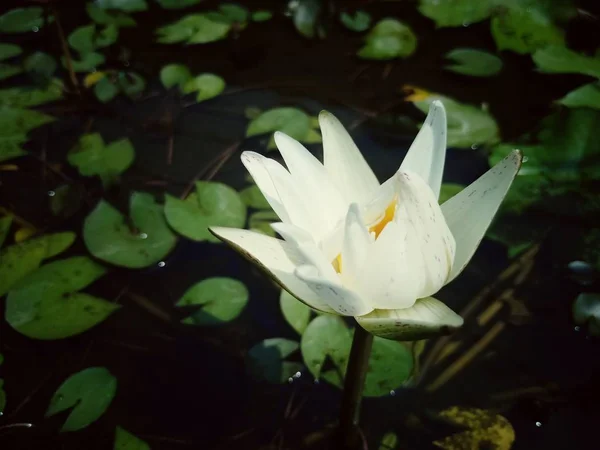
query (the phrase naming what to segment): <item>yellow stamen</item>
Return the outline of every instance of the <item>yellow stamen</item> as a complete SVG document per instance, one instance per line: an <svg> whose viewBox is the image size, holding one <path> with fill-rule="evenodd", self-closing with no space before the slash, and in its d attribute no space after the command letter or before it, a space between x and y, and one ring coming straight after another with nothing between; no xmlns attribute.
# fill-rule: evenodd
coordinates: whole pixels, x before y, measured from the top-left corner
<svg viewBox="0 0 600 450"><path fill-rule="evenodd" d="M332 264L334 268L337 273L341 273L342 267L342 257L341 252L332 262Z"/></svg>
<svg viewBox="0 0 600 450"><path fill-rule="evenodd" d="M403 101L408 101L412 102L426 100L432 94L424 89L411 85L402 85L402 90L406 95Z"/></svg>

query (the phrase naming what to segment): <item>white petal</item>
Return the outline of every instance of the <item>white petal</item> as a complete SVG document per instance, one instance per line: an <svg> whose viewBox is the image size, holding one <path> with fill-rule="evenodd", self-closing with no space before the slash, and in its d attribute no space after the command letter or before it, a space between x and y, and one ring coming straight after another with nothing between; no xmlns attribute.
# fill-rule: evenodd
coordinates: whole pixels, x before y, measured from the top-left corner
<svg viewBox="0 0 600 450"><path fill-rule="evenodd" d="M428 297L437 292L445 283L450 273L456 247L454 238L448 226L435 196L427 184L416 174L399 172L397 177L398 183L398 207L393 221L406 231L408 241L417 243L417 252L408 255L411 264L421 265L420 269L425 277L422 289L418 294L418 298Z"/></svg>
<svg viewBox="0 0 600 450"><path fill-rule="evenodd" d="M336 225L339 220L343 218L346 212L346 206L342 196L330 178L323 164L316 158L300 143L283 133L276 131L274 138L279 150L282 155L296 187L308 200L308 206L320 217L324 227L330 228Z"/></svg>
<svg viewBox="0 0 600 450"><path fill-rule="evenodd" d="M312 308L326 312L332 312L331 308L310 288L294 274L296 268L307 263L305 259L292 244L258 233L246 230L221 227L210 227L210 231L217 237L231 246L243 256L266 272L283 288L299 300L305 303Z"/></svg>
<svg viewBox="0 0 600 450"><path fill-rule="evenodd" d="M382 338L406 341L426 339L441 334L445 334L463 325L463 319L440 301L432 297L419 299L412 308L396 310L376 310L366 316L356 317L358 324L371 333Z"/></svg>
<svg viewBox="0 0 600 450"><path fill-rule="evenodd" d="M345 285L357 290L358 284L358 280L365 265L369 249L372 244L374 239L369 233L363 221L357 204L353 203L350 207L346 217L343 242L341 264L341 277Z"/></svg>
<svg viewBox="0 0 600 450"><path fill-rule="evenodd" d="M298 267L295 272L296 276L303 281L319 296L322 301L326 302L331 309L342 315L350 316L363 315L370 312L374 309L356 293L346 288L340 284L334 283L319 276L318 270L314 267L309 265Z"/></svg>
<svg viewBox="0 0 600 450"><path fill-rule="evenodd" d="M522 163L522 155L519 150L515 150L504 159L454 197L445 202L441 207L447 223L456 241L456 253L452 270L449 277L448 282L460 274L472 257L484 236L499 207L515 177Z"/></svg>
<svg viewBox="0 0 600 450"><path fill-rule="evenodd" d="M447 123L445 108L441 102L437 100L431 103L428 115L402 163L400 170L402 171L415 173L428 183L434 194L436 199L439 197L441 187L446 154L446 145Z"/></svg>
<svg viewBox="0 0 600 450"><path fill-rule="evenodd" d="M380 186L377 189L373 197L362 208L362 215L368 227L378 222L383 218L385 210L396 197L398 185L397 179L397 173Z"/></svg>
<svg viewBox="0 0 600 450"><path fill-rule="evenodd" d="M382 309L398 309L411 307L417 299L423 284L423 274L420 263L410 259L418 250L416 241L409 241L407 232L394 222L389 222L380 234L374 244L370 246L366 260L359 277L359 283L358 292L369 301L373 308ZM346 263L342 259L342 267ZM410 251L410 246L415 247Z"/></svg>
<svg viewBox="0 0 600 450"><path fill-rule="evenodd" d="M319 114L319 121L323 138L324 156L324 165L331 178L346 200L347 204L356 203L362 204L368 201L373 195L379 185L378 180L348 133L338 119L330 113L324 111Z"/></svg>

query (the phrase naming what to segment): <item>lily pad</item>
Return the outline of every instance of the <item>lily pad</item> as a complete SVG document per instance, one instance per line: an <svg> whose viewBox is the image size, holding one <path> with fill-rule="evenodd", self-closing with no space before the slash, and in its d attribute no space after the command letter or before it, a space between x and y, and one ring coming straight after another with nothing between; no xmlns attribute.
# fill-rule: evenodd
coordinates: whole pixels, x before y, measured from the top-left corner
<svg viewBox="0 0 600 450"><path fill-rule="evenodd" d="M289 107L280 107L268 110L262 113L251 121L248 126L246 132L247 137L280 131L299 141L304 141L308 134L311 128L311 123L309 115L297 108Z"/></svg>
<svg viewBox="0 0 600 450"><path fill-rule="evenodd" d="M134 72L119 72L117 79L117 83L121 92L131 98L135 98L145 90L146 84L144 78L140 75Z"/></svg>
<svg viewBox="0 0 600 450"><path fill-rule="evenodd" d="M25 108L39 105L56 101L62 98L63 90L62 82L56 78L44 88L13 87L0 90L0 107Z"/></svg>
<svg viewBox="0 0 600 450"><path fill-rule="evenodd" d="M73 408L60 431L75 431L85 428L103 415L111 403L116 393L117 385L117 380L105 367L90 367L70 376L57 390L54 394L45 415L49 417L68 409Z"/></svg>
<svg viewBox="0 0 600 450"><path fill-rule="evenodd" d="M107 202L102 200L85 220L83 230L84 241L91 254L97 258L115 265L130 268L143 268L157 263L167 256L174 247L177 239L166 224L161 205L158 205L150 194L138 192L134 192L131 197L130 204L130 218L126 219L121 213Z"/></svg>
<svg viewBox="0 0 600 450"><path fill-rule="evenodd" d="M280 308L285 319L292 328L301 335L306 329L310 321L312 309L305 304L299 301L286 291L282 289L280 296Z"/></svg>
<svg viewBox="0 0 600 450"><path fill-rule="evenodd" d="M127 138L112 142L106 147L100 133L84 134L80 139L78 143L69 153L67 157L68 163L77 168L82 176L99 176L105 185L109 183L130 167L134 160L135 156L135 151L131 143Z"/></svg>
<svg viewBox="0 0 600 450"><path fill-rule="evenodd" d="M305 330L301 340L301 349L304 361L306 365L315 378L321 378L338 387L342 386L348 361L352 339L352 332L338 316L324 315L315 318ZM364 391L364 396L384 396L400 386L410 378L413 368L413 357L411 352L403 343L375 337L368 368Z"/></svg>
<svg viewBox="0 0 600 450"><path fill-rule="evenodd" d="M74 59L70 62L74 72L91 72L101 65L105 63L105 57L100 53L91 51L80 56L80 59ZM62 57L61 60L64 67L67 68L67 63L64 57Z"/></svg>
<svg viewBox="0 0 600 450"><path fill-rule="evenodd" d="M553 45L537 50L532 57L534 62L539 70L546 73L569 73L589 75L593 77L600 78L600 58L583 55L573 51L563 46Z"/></svg>
<svg viewBox="0 0 600 450"><path fill-rule="evenodd" d="M600 295L595 293L582 293L577 298L573 305L573 319L576 324L581 325L587 324L589 333L594 336L600 335Z"/></svg>
<svg viewBox="0 0 600 450"><path fill-rule="evenodd" d="M36 51L25 58L23 65L24 69L33 79L35 81L40 84L48 83L57 69L58 65L54 57L46 53L40 51Z"/></svg>
<svg viewBox="0 0 600 450"><path fill-rule="evenodd" d="M299 0L298 2L292 3L291 12L294 26L299 33L305 37L311 39L317 36L321 38L325 38L325 31L320 22L323 9L322 1L318 0Z"/></svg>
<svg viewBox="0 0 600 450"><path fill-rule="evenodd" d="M221 242L209 232L208 227L213 226L221 226L239 228L243 228L246 218L246 208L239 195L234 189L222 183L214 182L198 181L196 185L196 192L190 194L184 201L166 194L165 209L165 215L170 226L176 231L187 238L197 241Z"/></svg>
<svg viewBox="0 0 600 450"><path fill-rule="evenodd" d="M244 7L238 4L232 3L223 3L219 5L219 13L224 16L228 23L244 23L248 20L249 14L248 10Z"/></svg>
<svg viewBox="0 0 600 450"><path fill-rule="evenodd" d="M496 4L496 0L420 0L418 10L425 16L431 19L435 22L437 27L450 27L467 26L471 24L485 20L490 16Z"/></svg>
<svg viewBox="0 0 600 450"><path fill-rule="evenodd" d="M253 12L251 15L251 20L255 22L263 22L267 21L271 19L273 15L270 11L266 10L260 10Z"/></svg>
<svg viewBox="0 0 600 450"><path fill-rule="evenodd" d="M106 270L89 258L81 256L52 262L43 266L25 277L10 290L6 302L6 320L15 330L31 338L45 340L61 339L81 333L103 321L120 306L116 304L78 291L84 288L105 274Z"/></svg>
<svg viewBox="0 0 600 450"><path fill-rule="evenodd" d="M285 360L298 350L299 346L298 342L282 338L270 338L262 341L255 345L249 350L247 358L249 371L255 378L261 380L276 384L286 382L304 367L301 363Z"/></svg>
<svg viewBox="0 0 600 450"><path fill-rule="evenodd" d="M225 38L231 28L231 24L212 20L204 14L191 14L172 24L161 27L156 30L156 34L158 35L157 42L167 44L186 42L189 44L199 44L217 41Z"/></svg>
<svg viewBox="0 0 600 450"><path fill-rule="evenodd" d="M248 207L258 209L271 209L270 205L260 190L256 185L252 185L240 191L240 196L242 200Z"/></svg>
<svg viewBox="0 0 600 450"><path fill-rule="evenodd" d="M10 228L12 224L13 218L10 214L6 216L0 218L0 247L2 246L9 232ZM1 266L2 262L0 260L0 268Z"/></svg>
<svg viewBox="0 0 600 450"><path fill-rule="evenodd" d="M106 9L114 9L129 12L135 12L146 11L148 7L146 0L96 0L96 5L101 8Z"/></svg>
<svg viewBox="0 0 600 450"><path fill-rule="evenodd" d="M0 61L12 58L21 54L22 53L22 49L20 46L12 44L0 43Z"/></svg>
<svg viewBox="0 0 600 450"><path fill-rule="evenodd" d="M225 89L226 84L222 77L209 73L204 73L193 78L184 83L182 87L182 92L186 94L197 92L196 98L197 102L201 102L217 96Z"/></svg>
<svg viewBox="0 0 600 450"><path fill-rule="evenodd" d="M481 50L466 48L457 48L447 53L445 57L454 61L456 64L445 66L445 69L457 73L465 75L474 76L487 77L495 75L502 69L502 60L496 56L487 52Z"/></svg>
<svg viewBox="0 0 600 450"><path fill-rule="evenodd" d="M41 7L29 7L25 8L18 8L10 10L1 16L0 17L0 33L21 33L33 31L36 31L44 25L43 8Z"/></svg>
<svg viewBox="0 0 600 450"><path fill-rule="evenodd" d="M188 67L182 64L170 64L165 66L161 69L160 76L161 82L166 89L169 89L173 87L178 86L182 87L186 82L192 78L192 75Z"/></svg>
<svg viewBox="0 0 600 450"><path fill-rule="evenodd" d="M410 27L395 19L387 18L378 22L369 32L365 38L366 43L356 54L363 59L387 60L398 58L406 58L413 54L416 49L417 43L417 38Z"/></svg>
<svg viewBox="0 0 600 450"><path fill-rule="evenodd" d="M94 42L95 41L96 27L95 23L90 25L82 26L77 28L69 35L68 40L69 45L74 49L83 54L95 50L97 47Z"/></svg>
<svg viewBox="0 0 600 450"><path fill-rule="evenodd" d="M232 278L220 277L216 277L203 280L197 283L187 290L180 300L175 305L180 306L201 305L202 307L186 318L181 323L202 326L210 326L221 325L231 321L239 316L247 304L249 297L249 293L245 285L241 282Z"/></svg>
<svg viewBox="0 0 600 450"><path fill-rule="evenodd" d="M366 31L369 27L371 23L371 16L366 12L362 10L358 10L353 14L351 14L344 12L341 13L340 18L341 23L348 29L353 31L360 32Z"/></svg>
<svg viewBox="0 0 600 450"><path fill-rule="evenodd" d="M160 6L166 9L181 9L198 4L203 0L157 0Z"/></svg>
<svg viewBox="0 0 600 450"><path fill-rule="evenodd" d="M590 83L582 86L570 92L564 97L557 102L570 108L579 108L586 107L600 110L600 83L596 82L597 83Z"/></svg>
<svg viewBox="0 0 600 450"><path fill-rule="evenodd" d="M275 232L270 225L275 222L277 222L280 220L276 213L270 209L266 211L260 211L252 213L249 217L248 222L248 229L259 232L265 234L269 236L275 237Z"/></svg>
<svg viewBox="0 0 600 450"><path fill-rule="evenodd" d="M106 103L110 101L119 94L119 88L110 78L105 76L98 81L94 86L94 94L99 101L103 103Z"/></svg>
<svg viewBox="0 0 600 450"><path fill-rule="evenodd" d="M35 271L40 265L43 260L50 258L64 251L71 246L75 239L76 235L71 232L65 232L52 234L30 239L23 242L17 243L0 250L0 297L7 293L17 282L27 275Z"/></svg>
<svg viewBox="0 0 600 450"><path fill-rule="evenodd" d="M112 11L99 7L95 2L88 2L86 5L86 10L89 16L96 24L103 25L114 25L118 27L132 27L136 26L136 21L127 14L119 11Z"/></svg>
<svg viewBox="0 0 600 450"><path fill-rule="evenodd" d="M150 446L144 441L137 437L121 427L117 426L115 432L114 450L150 450Z"/></svg>
<svg viewBox="0 0 600 450"><path fill-rule="evenodd" d="M0 63L0 80L3 80L19 74L23 72L23 70L21 67L13 65Z"/></svg>
<svg viewBox="0 0 600 450"><path fill-rule="evenodd" d="M37 111L26 109L5 107L0 109L0 141L6 138L19 138L23 137L26 141L25 135L31 130L56 120L50 116Z"/></svg>

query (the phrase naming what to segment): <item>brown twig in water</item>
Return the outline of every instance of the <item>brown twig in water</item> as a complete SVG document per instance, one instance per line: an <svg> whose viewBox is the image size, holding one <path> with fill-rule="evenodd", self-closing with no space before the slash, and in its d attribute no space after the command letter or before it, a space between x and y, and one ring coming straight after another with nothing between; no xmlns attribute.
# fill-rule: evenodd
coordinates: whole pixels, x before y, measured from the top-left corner
<svg viewBox="0 0 600 450"><path fill-rule="evenodd" d="M157 306L148 299L138 294L130 292L127 292L126 295L139 306L146 311L152 315L165 322L170 323L171 321L171 317L168 313Z"/></svg>
<svg viewBox="0 0 600 450"><path fill-rule="evenodd" d="M77 95L81 95L79 88L79 84L73 68L72 57L69 48L60 20L59 14L57 9L55 6L51 6L57 28L60 41L71 83Z"/></svg>

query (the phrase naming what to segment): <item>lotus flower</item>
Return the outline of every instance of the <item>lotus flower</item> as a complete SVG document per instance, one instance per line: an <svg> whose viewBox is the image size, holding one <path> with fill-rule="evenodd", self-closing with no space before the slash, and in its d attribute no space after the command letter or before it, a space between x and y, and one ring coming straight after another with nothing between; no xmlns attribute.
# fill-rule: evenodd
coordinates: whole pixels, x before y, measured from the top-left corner
<svg viewBox="0 0 600 450"><path fill-rule="evenodd" d="M345 129L332 114L323 111L319 116L324 148L323 164L298 142L283 133L275 132L275 141L287 167L258 153L247 151L240 157L281 222L271 225L283 240L246 230L218 227L210 228L213 233L263 269L283 288L299 300L319 311L355 317L359 325L373 334L386 338L402 340L422 339L462 325L464 320L433 295L459 275L473 256L521 165L521 153L516 150L465 189L440 206L438 202L446 153L446 113L441 102L435 101L425 121L396 174L381 185Z"/></svg>

